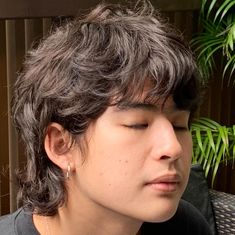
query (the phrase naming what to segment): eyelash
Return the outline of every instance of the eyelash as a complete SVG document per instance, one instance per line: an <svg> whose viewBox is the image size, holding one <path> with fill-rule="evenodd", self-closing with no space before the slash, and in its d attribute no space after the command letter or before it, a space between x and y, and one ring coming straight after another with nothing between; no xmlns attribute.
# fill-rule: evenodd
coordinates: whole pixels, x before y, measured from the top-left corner
<svg viewBox="0 0 235 235"><path fill-rule="evenodd" d="M148 126L148 124L135 124L131 125L123 125L126 127L131 129L142 130L147 128Z"/></svg>
<svg viewBox="0 0 235 235"><path fill-rule="evenodd" d="M139 124L127 125L123 125L126 127L131 129L142 130L147 128L148 126L148 124L142 123L144 124ZM182 126L177 126L173 125L174 130L177 131L188 131L188 127Z"/></svg>

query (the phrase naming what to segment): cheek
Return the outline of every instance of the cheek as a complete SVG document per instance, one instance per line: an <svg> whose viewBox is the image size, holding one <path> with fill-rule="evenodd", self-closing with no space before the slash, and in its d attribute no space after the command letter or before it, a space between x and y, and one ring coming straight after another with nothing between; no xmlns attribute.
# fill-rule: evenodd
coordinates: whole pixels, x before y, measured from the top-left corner
<svg viewBox="0 0 235 235"><path fill-rule="evenodd" d="M93 136L89 144L90 156L92 158L97 158L93 160L95 161L97 160L101 162L105 161L108 166L113 164L117 166L121 166L125 168L129 165L128 163L132 162L136 162L141 151L143 147L142 142L137 136L132 134L129 132L127 133L126 129L114 126L107 126L104 128L99 128L99 131L93 134Z"/></svg>
<svg viewBox="0 0 235 235"><path fill-rule="evenodd" d="M143 162L141 156L143 156L143 142L138 138L132 134L130 132L126 133L126 129L107 124L102 126L99 122L94 129L93 129L89 139L88 145L88 150L86 158L84 165L80 171L80 176L86 180L89 185L93 185L95 187L103 187L103 189L110 190L120 189L122 184L125 188L126 187L133 182L133 179L138 178Z"/></svg>
<svg viewBox="0 0 235 235"><path fill-rule="evenodd" d="M101 146L97 146L95 152L86 159L88 159L86 167L83 172L86 174L82 177L92 189L94 191L104 198L115 197L117 201L121 197L124 202L125 200L121 196L127 197L137 193L133 193L133 185L138 184L141 170L141 165L142 163L139 156L137 150L131 147L127 148L123 146L114 146L110 149L110 141L109 144L109 148L107 145L105 149Z"/></svg>
<svg viewBox="0 0 235 235"><path fill-rule="evenodd" d="M192 158L192 149L193 145L192 141L191 134L189 133L184 140L183 145L183 160L184 168L188 170L187 172L185 169L185 174L186 172L189 176L191 164Z"/></svg>
<svg viewBox="0 0 235 235"><path fill-rule="evenodd" d="M189 133L187 133L183 135L180 140L183 151L183 155L191 161L192 153L192 147L193 147L191 134Z"/></svg>
<svg viewBox="0 0 235 235"><path fill-rule="evenodd" d="M181 164L181 168L184 169L185 176L189 175L191 163L192 157L192 141L191 134L189 133L185 135L184 134L180 140L182 148L182 155L180 163Z"/></svg>
<svg viewBox="0 0 235 235"><path fill-rule="evenodd" d="M91 156L88 156L89 159L79 175L79 190L82 190L87 196L100 203L108 206L111 201L113 205L114 204L119 203L121 204L125 202L130 203L134 197L138 193L136 190L135 184L137 184L135 180L138 177L139 171L135 170L136 164L134 167L133 163L128 156L125 151L121 151L115 152L115 149L110 149L110 151L98 151Z"/></svg>
<svg viewBox="0 0 235 235"><path fill-rule="evenodd" d="M94 173L98 174L98 176L102 178L103 182L105 181L109 181L118 182L125 181L129 177L134 176L135 173L140 167L137 160L137 155L136 150L125 149L124 147L118 149L115 145L113 148L104 150L103 149L93 154L92 159L94 159L90 163L90 170Z"/></svg>

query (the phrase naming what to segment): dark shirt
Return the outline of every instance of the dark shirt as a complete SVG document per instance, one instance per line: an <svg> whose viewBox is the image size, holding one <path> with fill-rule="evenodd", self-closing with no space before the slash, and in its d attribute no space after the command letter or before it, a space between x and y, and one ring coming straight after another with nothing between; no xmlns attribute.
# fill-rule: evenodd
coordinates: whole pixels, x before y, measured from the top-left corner
<svg viewBox="0 0 235 235"><path fill-rule="evenodd" d="M211 235L209 227L203 216L192 205L185 201L181 200L177 211L175 215L169 220L163 223L144 223L141 229L141 235L151 235L162 234L166 235L170 234L191 235ZM0 217L0 235L39 235L39 234L33 223L32 217L31 213L25 211L25 210L21 208L14 213L4 216Z"/></svg>
<svg viewBox="0 0 235 235"><path fill-rule="evenodd" d="M162 234L166 235L170 234L191 235L210 235L214 234L211 231L209 226L207 222L200 212L191 204L185 200L181 200L177 211L175 215L169 220L163 223L144 223L141 229L142 233L140 234L145 235L153 235Z"/></svg>

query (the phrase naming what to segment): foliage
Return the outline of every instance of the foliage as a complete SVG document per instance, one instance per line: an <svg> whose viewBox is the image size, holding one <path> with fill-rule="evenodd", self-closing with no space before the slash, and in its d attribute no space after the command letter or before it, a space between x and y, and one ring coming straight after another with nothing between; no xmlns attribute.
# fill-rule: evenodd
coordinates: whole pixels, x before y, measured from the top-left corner
<svg viewBox="0 0 235 235"><path fill-rule="evenodd" d="M198 61L199 66L202 73L202 77L207 80L210 75L215 67L215 57L220 56L221 60L220 62L222 67L223 72L222 79L224 80L225 76L228 75L228 79L227 84L230 85L230 84L235 85L235 77L233 77L235 70L235 6L235 0L212 0L210 1L206 0L202 0L201 10L200 15L200 21L202 28L202 32L197 35L192 41L192 45L197 55Z"/></svg>
<svg viewBox="0 0 235 235"><path fill-rule="evenodd" d="M191 132L193 137L193 155L192 159L193 163L200 163L205 171L206 177L211 170L212 175L212 188L215 179L218 168L221 163L225 163L226 164L230 161L232 161L234 167L235 159L235 125L229 127L223 126L216 122L210 119L206 118L202 118L195 120L192 124L191 128Z"/></svg>

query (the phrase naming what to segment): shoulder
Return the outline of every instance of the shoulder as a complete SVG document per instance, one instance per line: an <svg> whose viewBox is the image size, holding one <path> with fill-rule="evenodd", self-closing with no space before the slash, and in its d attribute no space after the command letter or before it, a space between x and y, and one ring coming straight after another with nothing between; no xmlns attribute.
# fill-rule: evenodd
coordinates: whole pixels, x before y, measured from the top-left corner
<svg viewBox="0 0 235 235"><path fill-rule="evenodd" d="M39 235L33 223L32 214L31 212L26 212L22 207L15 212L11 214L0 217L0 233L6 235L17 235L21 234L28 235Z"/></svg>
<svg viewBox="0 0 235 235"><path fill-rule="evenodd" d="M183 224L185 224L187 231L192 231L191 234L195 234L208 235L212 234L210 229L209 226L209 225L203 215L190 203L184 200L181 200L179 206L179 207L175 215L172 219L177 221L178 220Z"/></svg>
<svg viewBox="0 0 235 235"><path fill-rule="evenodd" d="M21 211L21 209L20 209L15 212L11 214L5 215L0 217L0 230L2 234L7 235L13 235L18 234L15 231L15 220L18 215Z"/></svg>
<svg viewBox="0 0 235 235"><path fill-rule="evenodd" d="M165 222L161 223L144 223L142 230L144 235L149 235L158 233L171 234L179 234L184 235L188 234L193 235L212 235L208 224L205 219L201 214L193 205L188 202L181 200L179 204L179 206L175 215L169 220Z"/></svg>

